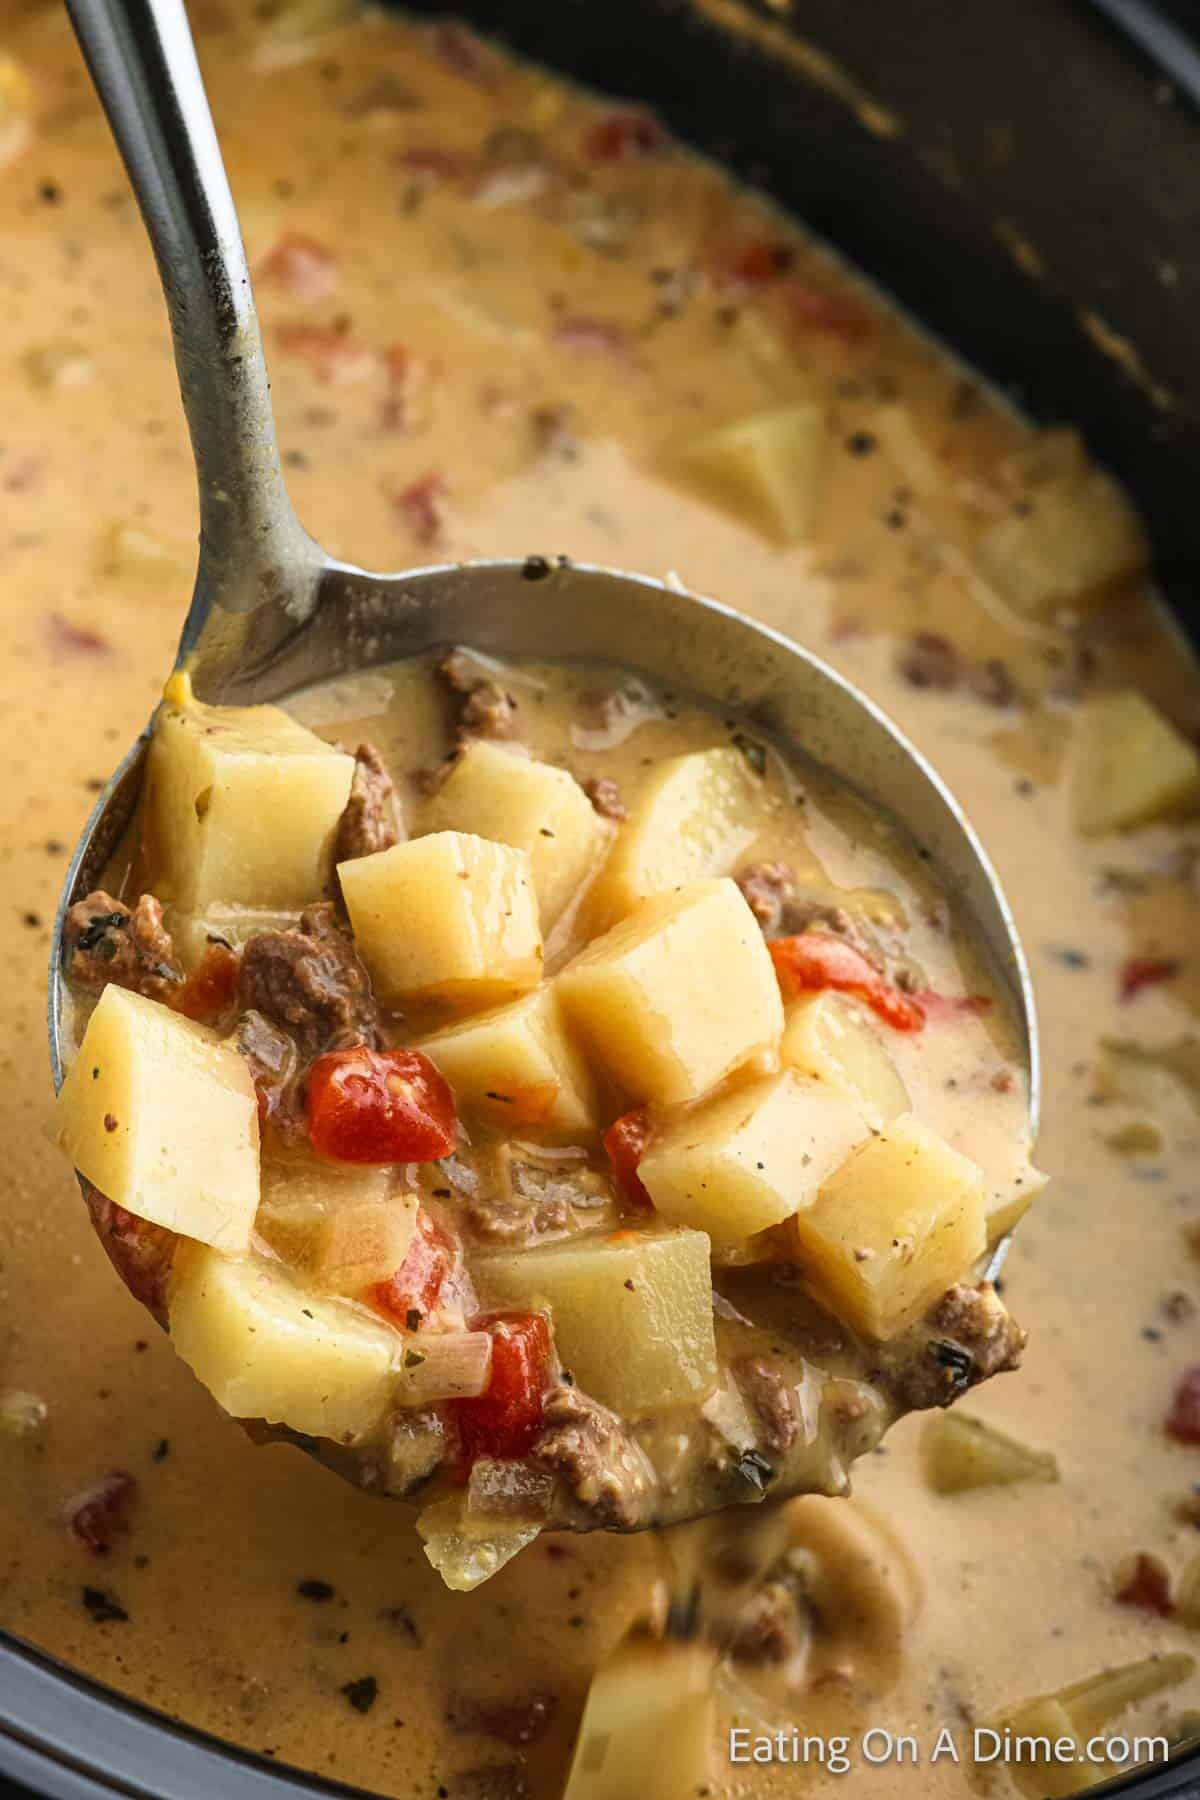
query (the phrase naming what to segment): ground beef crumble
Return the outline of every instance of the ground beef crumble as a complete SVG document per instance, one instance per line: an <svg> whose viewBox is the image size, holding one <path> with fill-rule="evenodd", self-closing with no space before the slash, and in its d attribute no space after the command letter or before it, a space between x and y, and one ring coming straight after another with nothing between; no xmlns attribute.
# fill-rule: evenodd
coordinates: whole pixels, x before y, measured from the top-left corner
<svg viewBox="0 0 1200 1800"><path fill-rule="evenodd" d="M897 1366L893 1389L893 1400L908 1411L947 1405L968 1389L996 1375L1018 1369L1028 1334L1009 1315L992 1284L986 1281L974 1287L959 1283L950 1288L935 1304L923 1323L922 1331L933 1333L924 1346L926 1354L916 1355L908 1342Z"/></svg>
<svg viewBox="0 0 1200 1800"><path fill-rule="evenodd" d="M790 866L782 862L764 862L745 865L734 878L767 939L794 935L809 930L824 930L845 939L882 973L886 959L870 928L845 906L824 896L804 891Z"/></svg>
<svg viewBox="0 0 1200 1800"><path fill-rule="evenodd" d="M165 1228L139 1218L111 1201L91 1184L81 1178L80 1185L98 1237L112 1265L135 1299L141 1302L164 1327L167 1321L166 1308L167 1285L177 1242L175 1234Z"/></svg>
<svg viewBox="0 0 1200 1800"><path fill-rule="evenodd" d="M617 1415L571 1385L560 1383L548 1393L545 1404L543 1433L529 1455L532 1462L560 1477L573 1499L586 1514L588 1527L622 1530L635 1530L643 1519L652 1492L654 1476L648 1461Z"/></svg>
<svg viewBox="0 0 1200 1800"><path fill-rule="evenodd" d="M791 1661L803 1648L806 1635L794 1585L783 1579L772 1579L762 1583L739 1616L726 1651L734 1663L754 1667L778 1666Z"/></svg>
<svg viewBox="0 0 1200 1800"><path fill-rule="evenodd" d="M456 649L438 663L438 672L458 702L458 734L460 738L482 737L492 739L508 739L516 736L517 703L496 680L480 672L478 666L463 652Z"/></svg>
<svg viewBox="0 0 1200 1800"><path fill-rule="evenodd" d="M794 1406L786 1384L779 1371L760 1358L744 1357L734 1362L732 1371L740 1389L750 1406L759 1429L759 1447L770 1457L782 1457L791 1449L798 1435L798 1426Z"/></svg>
<svg viewBox="0 0 1200 1800"><path fill-rule="evenodd" d="M593 777L583 783L584 791L596 812L602 817L619 822L627 818L628 814L617 781L607 777Z"/></svg>
<svg viewBox="0 0 1200 1800"><path fill-rule="evenodd" d="M239 985L239 1009L253 1012L290 1033L305 1064L324 1051L363 1043L378 1046L379 1018L368 975L349 936L340 928L333 904L325 902L305 909L296 928L257 934L247 941L243 954Z"/></svg>
<svg viewBox="0 0 1200 1800"><path fill-rule="evenodd" d="M402 834L400 811L394 785L378 750L368 742L359 745L355 753L355 768L349 797L338 823L335 839L334 856L335 863L351 860L391 848L400 841Z"/></svg>
<svg viewBox="0 0 1200 1800"><path fill-rule="evenodd" d="M164 928L162 904L151 894L142 894L132 909L103 890L96 890L69 908L63 930L67 978L96 993L110 982L153 999L163 1000L183 981L183 974L170 933Z"/></svg>

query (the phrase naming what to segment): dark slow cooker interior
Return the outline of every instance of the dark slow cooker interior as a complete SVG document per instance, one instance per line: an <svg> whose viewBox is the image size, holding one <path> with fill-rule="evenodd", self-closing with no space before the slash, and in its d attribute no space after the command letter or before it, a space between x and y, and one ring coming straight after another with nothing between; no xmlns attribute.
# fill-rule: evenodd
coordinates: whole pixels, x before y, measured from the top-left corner
<svg viewBox="0 0 1200 1800"><path fill-rule="evenodd" d="M1155 9L1127 0L978 0L952 7L939 0L891 0L887 7L804 0L802 40L826 53L900 129L891 137L866 129L844 100L810 78L786 47L801 28L774 6L727 0L698 9L674 0L612 0L598 8L573 0L479 0L479 5L420 8L460 15L600 90L650 101L681 135L754 179L897 295L911 312L1042 418L1078 420L1094 449L1127 483L1149 522L1164 588L1182 619L1195 620L1192 574L1200 557L1200 510L1193 499L1200 466L1200 351L1192 264L1200 77L1184 10ZM278 1771L209 1746L13 1647L0 1647L0 1765L14 1793L224 1795L349 1791ZM1163 1796L1196 1792L1195 1758L1104 1790ZM1142 374L1134 375L1082 329L1081 314L1092 313L1139 352ZM1010 247L1016 235L1036 249L1044 270L1036 280L1018 266Z"/></svg>

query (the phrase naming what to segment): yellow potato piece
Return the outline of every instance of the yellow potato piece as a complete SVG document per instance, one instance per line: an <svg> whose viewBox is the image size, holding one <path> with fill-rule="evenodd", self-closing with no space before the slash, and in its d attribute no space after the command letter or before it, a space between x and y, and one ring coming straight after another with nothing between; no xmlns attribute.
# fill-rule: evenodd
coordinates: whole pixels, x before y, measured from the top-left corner
<svg viewBox="0 0 1200 1800"><path fill-rule="evenodd" d="M812 402L759 411L676 444L664 458L663 471L701 489L708 497L773 536L788 542L804 538L810 534L824 477L828 440L823 410Z"/></svg>
<svg viewBox="0 0 1200 1800"><path fill-rule="evenodd" d="M942 1292L961 1278L986 1247L981 1170L909 1113L893 1121L882 1134L859 1147L822 1187L813 1206L797 1214L794 1227L805 1277L819 1298L854 1329L874 1339L888 1339L919 1317Z"/></svg>
<svg viewBox="0 0 1200 1800"><path fill-rule="evenodd" d="M1104 471L1091 467L1030 484L1022 498L1023 510L1014 510L983 530L975 544L974 561L986 581L1018 611L1036 616L1069 606L1077 608L1099 603L1118 580L1137 574L1146 564L1147 549L1140 527L1122 492Z"/></svg>
<svg viewBox="0 0 1200 1800"><path fill-rule="evenodd" d="M733 880L702 881L649 899L575 958L555 979L568 1022L590 1055L630 1099L668 1105L697 1100L757 1052L777 1049L784 1019L775 971L756 920Z"/></svg>
<svg viewBox="0 0 1200 1800"><path fill-rule="evenodd" d="M182 1246L174 1266L168 1311L170 1332L175 1349L219 1403L234 1418L260 1418L310 1435L347 1442L370 1432L380 1422L395 1388L393 1361L401 1336L348 1301L321 1297L296 1282L281 1265L257 1255L233 1259L201 1246Z"/></svg>
<svg viewBox="0 0 1200 1800"><path fill-rule="evenodd" d="M394 1274L407 1253L416 1223L418 1199L414 1193L391 1193L391 1170L296 1159L263 1165L262 1196L255 1224L256 1233L285 1261L319 1289L353 1296Z"/></svg>
<svg viewBox="0 0 1200 1800"><path fill-rule="evenodd" d="M658 1637L636 1627L595 1670L587 1697L563 1800L679 1800L713 1791L712 1737L714 1728L716 1651L707 1643Z"/></svg>
<svg viewBox="0 0 1200 1800"><path fill-rule="evenodd" d="M157 1003L111 984L102 992L58 1097L51 1134L79 1171L113 1202L142 1218L227 1252L247 1248L259 1199L258 1114L253 1082L242 1058L212 1031Z"/></svg>
<svg viewBox="0 0 1200 1800"><path fill-rule="evenodd" d="M626 1416L704 1398L715 1389L717 1372L713 1322L709 1239L696 1231L620 1230L477 1260L473 1272L484 1304L549 1311L558 1355L584 1391Z"/></svg>
<svg viewBox="0 0 1200 1800"><path fill-rule="evenodd" d="M446 831L415 838L383 851L340 864L338 871L357 946L384 1006L416 998L444 1000L468 1010L492 1006L539 984L543 959L536 898L527 853L471 834Z"/></svg>
<svg viewBox="0 0 1200 1800"><path fill-rule="evenodd" d="M214 904L270 908L303 906L319 898L331 879L333 834L349 794L354 762L274 706L227 708L164 700L156 719L148 757L144 825L147 856L157 893L184 912L199 912Z"/></svg>
<svg viewBox="0 0 1200 1800"><path fill-rule="evenodd" d="M1051 1483L1059 1481L1057 1460L1052 1453L1035 1451L982 1421L957 1409L932 1416L924 1425L921 1441L922 1461L927 1484L937 1493L950 1494L980 1487L1015 1484L1026 1481Z"/></svg>
<svg viewBox="0 0 1200 1800"><path fill-rule="evenodd" d="M596 1094L589 1069L565 1030L558 996L553 986L545 986L519 1000L452 1026L420 1041L418 1047L433 1061L453 1089L460 1113L497 1125L543 1134L569 1137L592 1134L597 1128Z"/></svg>
<svg viewBox="0 0 1200 1800"><path fill-rule="evenodd" d="M757 834L765 789L737 748L721 747L666 759L643 786L627 820L619 828L616 840L588 900L588 918L605 926L626 915L645 898L692 881L729 874Z"/></svg>
<svg viewBox="0 0 1200 1800"><path fill-rule="evenodd" d="M738 1242L781 1222L814 1200L820 1185L870 1133L860 1111L818 1083L788 1071L739 1088L692 1111L653 1143L637 1171L662 1218L705 1231L716 1247Z"/></svg>
<svg viewBox="0 0 1200 1800"><path fill-rule="evenodd" d="M451 830L472 833L527 852L544 933L550 928L596 867L610 835L585 793L569 772L481 739L467 744L424 812L422 824L429 831Z"/></svg>
<svg viewBox="0 0 1200 1800"><path fill-rule="evenodd" d="M1200 795L1200 754L1143 696L1131 690L1096 697L1086 703L1077 732L1072 788L1072 813L1077 830L1085 836L1099 836L1169 817L1194 804Z"/></svg>
<svg viewBox="0 0 1200 1800"><path fill-rule="evenodd" d="M780 1056L784 1065L798 1070L823 1083L835 1093L855 1103L872 1128L879 1129L910 1107L909 1094L879 1033L857 1001L832 991L802 996L787 1007Z"/></svg>

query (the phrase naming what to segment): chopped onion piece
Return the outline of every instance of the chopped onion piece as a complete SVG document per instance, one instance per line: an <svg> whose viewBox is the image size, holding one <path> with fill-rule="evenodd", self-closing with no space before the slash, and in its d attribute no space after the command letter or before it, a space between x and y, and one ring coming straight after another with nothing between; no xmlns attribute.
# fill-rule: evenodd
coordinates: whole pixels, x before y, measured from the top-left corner
<svg viewBox="0 0 1200 1800"><path fill-rule="evenodd" d="M419 1406L446 1399L476 1397L486 1391L491 1374L492 1337L487 1331L424 1333L408 1339L400 1358L401 1380L398 1396L402 1405Z"/></svg>
<svg viewBox="0 0 1200 1800"><path fill-rule="evenodd" d="M549 1516L554 1488L554 1478L548 1471L531 1467L519 1460L479 1458L472 1467L467 1490L467 1512L473 1519L534 1522L544 1522Z"/></svg>

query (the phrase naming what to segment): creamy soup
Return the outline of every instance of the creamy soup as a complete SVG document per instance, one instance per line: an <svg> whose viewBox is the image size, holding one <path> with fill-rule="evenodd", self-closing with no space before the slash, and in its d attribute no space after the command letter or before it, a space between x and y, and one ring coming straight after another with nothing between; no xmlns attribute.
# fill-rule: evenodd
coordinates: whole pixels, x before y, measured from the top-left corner
<svg viewBox="0 0 1200 1800"><path fill-rule="evenodd" d="M555 553L668 575L734 603L821 653L887 707L943 772L988 841L1034 964L1047 1065L1040 1161L1052 1183L1016 1235L1003 1296L1032 1334L1022 1371L967 1398L965 1413L1004 1435L951 1442L908 1420L858 1466L853 1499L798 1502L770 1572L719 1645L691 1638L670 1680L719 1689L707 1780L715 1793L835 1792L848 1778L826 1768L730 1766L728 1720L796 1722L811 1732L957 1732L965 1760L855 1766L854 1787L887 1796L963 1796L971 1726L1048 1695L1039 1715L1072 1732L1179 1733L1200 1695L1193 1667L1198 1458L1195 1038L1195 669L1146 586L1139 533L1120 497L1068 432L1037 435L766 204L668 142L652 119L581 95L450 28L314 14L238 26L223 8L197 8L201 52L256 275L288 476L305 523L334 551L380 568L473 554ZM42 1046L48 932L67 854L92 797L159 697L190 587L196 501L160 297L138 216L59 11L17 8L0 34L0 268L8 319L0 430L0 569L10 603L0 620L11 950L4 1116L11 1179L0 1221L0 1623L78 1669L246 1747L394 1796L562 1794L589 1686L600 1714L625 1665L608 1660L635 1619L663 1615L671 1535L546 1537L474 1595L445 1594L405 1516L285 1447L255 1447L217 1409L111 1273L72 1180L39 1131L52 1102ZM309 720L332 738L389 709L391 689ZM813 844L838 885L853 885L823 824ZM730 1558L707 1539L697 1551L715 1591ZM1130 1664L1128 1681L1078 1686Z"/></svg>

